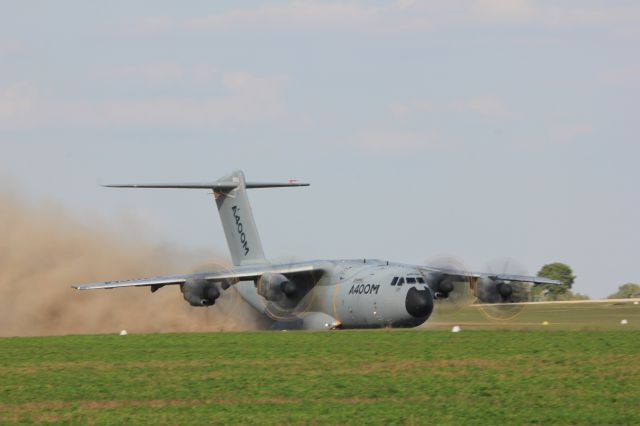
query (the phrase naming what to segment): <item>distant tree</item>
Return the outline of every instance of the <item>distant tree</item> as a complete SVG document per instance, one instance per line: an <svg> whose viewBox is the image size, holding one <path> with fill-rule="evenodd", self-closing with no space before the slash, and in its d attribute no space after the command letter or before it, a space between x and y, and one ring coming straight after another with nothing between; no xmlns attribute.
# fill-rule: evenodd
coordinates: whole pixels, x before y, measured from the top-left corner
<svg viewBox="0 0 640 426"><path fill-rule="evenodd" d="M556 300L560 298L567 300L566 297L574 282L576 277L570 267L563 263L557 262L544 265L540 270L537 275L543 277L560 281L562 285L556 285L538 284L533 287L537 290L545 294L545 298L552 300Z"/></svg>
<svg viewBox="0 0 640 426"><path fill-rule="evenodd" d="M610 295L607 297L610 299L627 298L640 297L640 285L632 283L627 283L620 286L619 287L617 292Z"/></svg>
<svg viewBox="0 0 640 426"><path fill-rule="evenodd" d="M547 295L547 299L559 301L585 300L590 300L589 296L569 290L565 291L567 292L561 294L557 294Z"/></svg>
<svg viewBox="0 0 640 426"><path fill-rule="evenodd" d="M581 293L569 291L571 298L568 300L590 300L591 298L587 295Z"/></svg>

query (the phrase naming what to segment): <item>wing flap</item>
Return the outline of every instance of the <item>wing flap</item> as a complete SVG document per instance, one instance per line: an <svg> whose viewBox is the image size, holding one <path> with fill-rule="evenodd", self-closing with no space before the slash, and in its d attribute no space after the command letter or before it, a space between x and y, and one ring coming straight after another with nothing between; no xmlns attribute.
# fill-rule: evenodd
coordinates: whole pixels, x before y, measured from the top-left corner
<svg viewBox="0 0 640 426"><path fill-rule="evenodd" d="M537 276L530 276L506 274L500 274L482 273L451 269L446 268L428 267L419 268L424 271L440 274L456 278L481 278L485 277L490 279L504 281L525 282L537 284L543 284L558 285L563 284L559 281Z"/></svg>
<svg viewBox="0 0 640 426"><path fill-rule="evenodd" d="M559 281L546 278L542 277L524 276L520 275L502 274L496 275L488 275L488 277L495 280L504 281L527 282L537 284L545 284L558 285L563 284Z"/></svg>
<svg viewBox="0 0 640 426"><path fill-rule="evenodd" d="M110 289L124 287L151 286L158 286L182 284L188 279L197 276L194 274L192 275L185 275L167 276L144 278L138 279L109 281L86 284L72 285L72 288L79 290L106 289Z"/></svg>
<svg viewBox="0 0 640 426"><path fill-rule="evenodd" d="M76 285L72 285L72 288L79 290L108 289L130 287L150 286L154 287L168 285L176 285L183 284L190 279L202 279L210 281L239 281L256 279L268 272L285 274L294 274L305 273L323 270L310 263L298 264L252 265L241 267L237 267L222 271L155 277L127 280L110 281Z"/></svg>

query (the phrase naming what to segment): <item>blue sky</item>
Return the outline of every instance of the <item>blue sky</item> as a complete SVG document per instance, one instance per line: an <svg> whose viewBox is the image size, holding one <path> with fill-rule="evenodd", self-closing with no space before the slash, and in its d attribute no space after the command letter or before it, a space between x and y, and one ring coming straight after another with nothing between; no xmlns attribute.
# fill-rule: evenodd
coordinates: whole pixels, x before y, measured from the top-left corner
<svg viewBox="0 0 640 426"><path fill-rule="evenodd" d="M550 261L568 262L578 276L574 289L594 297L605 296L627 281L640 281L638 269L639 153L640 5L631 1L495 1L423 2L406 0L394 2L281 1L277 2L111 2L100 5L80 1L2 2L0 21L0 172L36 199L45 196L59 202L79 216L139 226L156 239L189 249L207 248L219 256L228 256L223 234L210 196L190 191L115 191L98 188L96 181L209 181L241 167L250 180L303 179L313 183L308 189L254 191L250 195L266 253L273 259L372 257L418 263L444 255L457 257L471 270L482 270L496 258L513 257L531 273Z"/></svg>

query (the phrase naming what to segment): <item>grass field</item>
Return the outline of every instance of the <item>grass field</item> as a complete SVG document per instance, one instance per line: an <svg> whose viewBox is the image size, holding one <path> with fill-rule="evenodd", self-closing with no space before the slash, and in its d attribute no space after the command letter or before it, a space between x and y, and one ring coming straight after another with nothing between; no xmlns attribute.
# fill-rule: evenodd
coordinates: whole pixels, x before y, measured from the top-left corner
<svg viewBox="0 0 640 426"><path fill-rule="evenodd" d="M602 331L633 330L640 331L640 304L612 302L593 304L574 304L570 303L529 305L525 307L507 306L481 309L472 305L461 309L453 309L445 305L437 307L432 317L421 327L431 329L450 329L452 325L460 325L463 329L486 330L557 330ZM621 326L621 321L626 319L628 323ZM549 323L545 326L541 326L544 321ZM502 320L495 318L507 318Z"/></svg>
<svg viewBox="0 0 640 426"><path fill-rule="evenodd" d="M383 330L375 331L305 332L257 332L235 333L78 336L0 339L0 424L39 422L87 424L209 424L216 423L281 424L286 423L327 424L365 423L376 424L640 424L640 334L635 331L600 332L550 331L465 331L458 333L418 330Z"/></svg>

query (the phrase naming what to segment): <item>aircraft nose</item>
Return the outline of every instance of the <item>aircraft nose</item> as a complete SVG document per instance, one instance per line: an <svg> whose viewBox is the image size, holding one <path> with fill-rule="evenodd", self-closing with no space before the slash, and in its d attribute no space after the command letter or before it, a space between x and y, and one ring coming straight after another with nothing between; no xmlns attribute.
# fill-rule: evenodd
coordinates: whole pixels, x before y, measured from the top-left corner
<svg viewBox="0 0 640 426"><path fill-rule="evenodd" d="M413 286L407 293L405 304L407 312L413 317L420 318L428 317L433 312L433 298L431 292L427 289L419 290Z"/></svg>

